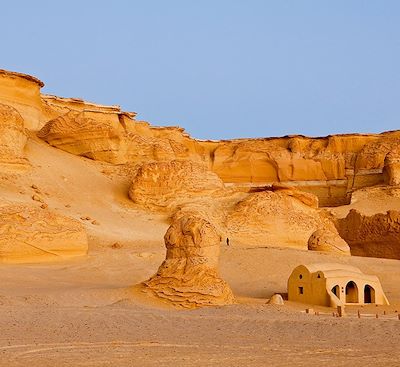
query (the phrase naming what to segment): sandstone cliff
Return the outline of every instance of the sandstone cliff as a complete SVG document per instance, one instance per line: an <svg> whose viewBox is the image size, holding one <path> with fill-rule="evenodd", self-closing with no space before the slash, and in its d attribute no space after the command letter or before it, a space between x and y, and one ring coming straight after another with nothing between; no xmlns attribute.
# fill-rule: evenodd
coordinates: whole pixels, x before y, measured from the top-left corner
<svg viewBox="0 0 400 367"><path fill-rule="evenodd" d="M38 133L39 137L56 147L77 155L114 164L120 164L136 162L158 161L189 158L195 161L200 159L201 148L195 141L183 133L183 129L175 128L155 128L143 121L136 121L134 118L136 114L121 111L118 106L102 106L76 99L67 99L51 96L44 96L44 113L51 118Z"/></svg>
<svg viewBox="0 0 400 367"><path fill-rule="evenodd" d="M0 69L0 103L14 107L22 117L26 128L33 130L37 130L41 125L43 120L42 111L42 102L40 92L40 90L45 84L38 79L29 75L3 70Z"/></svg>

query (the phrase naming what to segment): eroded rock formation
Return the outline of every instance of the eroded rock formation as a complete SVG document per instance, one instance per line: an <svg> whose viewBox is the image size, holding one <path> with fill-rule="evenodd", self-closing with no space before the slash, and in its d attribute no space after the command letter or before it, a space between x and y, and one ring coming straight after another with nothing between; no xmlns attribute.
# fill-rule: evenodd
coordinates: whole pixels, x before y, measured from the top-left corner
<svg viewBox="0 0 400 367"><path fill-rule="evenodd" d="M16 263L49 261L59 259L85 255L87 253L88 243L86 232L82 224L75 220L52 212L46 209L42 209L32 206L26 205L15 204L11 205L0 206L0 262L11 262Z"/></svg>
<svg viewBox="0 0 400 367"><path fill-rule="evenodd" d="M63 99L46 97L46 107L47 115L56 117L47 122L45 126L39 131L38 136L50 144L71 153L92 159L116 164L169 160L180 158L190 158L195 161L200 159L198 155L199 147L196 142L183 134L183 129L175 128L151 128L148 123L134 120L135 113L121 112L118 107L97 106L77 100L64 101Z"/></svg>
<svg viewBox="0 0 400 367"><path fill-rule="evenodd" d="M0 165L0 169L9 168L23 168L29 165L28 160L25 158L24 149L27 139L24 126L24 121L23 119L16 109L8 105L0 104Z"/></svg>
<svg viewBox="0 0 400 367"><path fill-rule="evenodd" d="M14 107L22 117L26 128L33 130L39 129L43 121L42 110L42 102L40 92L40 90L45 84L38 79L29 75L4 70L0 70L0 103Z"/></svg>
<svg viewBox="0 0 400 367"><path fill-rule="evenodd" d="M371 216L367 216L353 209L349 213L346 217L338 221L338 230L341 236L350 246L352 255L361 256L389 258L400 259L400 212L395 210L391 210L386 213L379 213Z"/></svg>
<svg viewBox="0 0 400 367"><path fill-rule="evenodd" d="M376 135L372 134L367 135L355 134L310 138L302 136L290 136L279 138L251 139L242 139L227 141L205 142L201 143L207 147L211 161L212 170L219 175L225 183L233 183L238 186L250 185L254 187L279 182L317 195L321 206L333 206L342 205L350 202L351 190L383 183L382 171L386 154L400 144L400 133L395 131Z"/></svg>
<svg viewBox="0 0 400 367"><path fill-rule="evenodd" d="M202 198L205 196L212 196L222 192L224 188L224 184L221 180L215 173L208 171L204 164L188 161L173 160L168 162L155 162L143 164L139 169L133 180L129 193L130 198L135 202L149 208L159 208L174 207L180 204Z"/></svg>
<svg viewBox="0 0 400 367"><path fill-rule="evenodd" d="M280 190L275 192L271 191L265 191L248 195L247 197L236 204L228 215L227 224L228 231L235 240L247 245L252 246L292 247L302 249L307 249L307 243L310 236L315 230L323 224L323 220L320 216L317 210L295 197L286 194L286 190Z"/></svg>
<svg viewBox="0 0 400 367"><path fill-rule="evenodd" d="M400 148L396 147L387 154L384 161L384 167L383 172L384 180L385 184L392 186L396 186L400 185Z"/></svg>
<svg viewBox="0 0 400 367"><path fill-rule="evenodd" d="M217 270L221 238L215 227L211 223L196 215L192 214L180 217L174 221L167 231L164 238L167 250L166 258L155 275L143 283L145 292L148 292L164 301L177 307L188 308L232 304L234 300L233 294L227 283L220 278Z"/></svg>
<svg viewBox="0 0 400 367"><path fill-rule="evenodd" d="M326 227L320 228L314 232L313 232L308 241L308 249L314 251L319 251L326 252L335 253L343 255L350 255L350 248L348 244L342 239L332 224L332 228Z"/></svg>
<svg viewBox="0 0 400 367"><path fill-rule="evenodd" d="M123 156L121 126L118 119L102 119L104 114L97 112L84 112L70 111L52 120L51 120L38 132L38 136L52 145L59 148L74 154L84 156L93 159L100 160L116 164L125 162L125 157Z"/></svg>

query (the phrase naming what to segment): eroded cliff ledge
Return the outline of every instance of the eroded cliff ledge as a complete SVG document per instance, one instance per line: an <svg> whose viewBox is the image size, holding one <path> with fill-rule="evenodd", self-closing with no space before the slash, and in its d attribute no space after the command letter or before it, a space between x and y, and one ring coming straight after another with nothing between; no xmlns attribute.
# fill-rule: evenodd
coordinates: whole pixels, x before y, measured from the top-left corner
<svg viewBox="0 0 400 367"><path fill-rule="evenodd" d="M279 138L243 139L220 141L204 141L193 139L180 127L154 127L144 121L136 120L136 113L122 111L119 106L105 106L74 98L64 98L40 94L43 83L37 79L28 75L0 70L0 103L11 106L17 110L24 120L24 127L30 130L39 131L39 136L53 146L77 155L114 164L140 163L154 161L187 160L201 162L220 177L225 184L239 188L244 191L260 190L275 183L282 183L314 194L318 197L320 206L335 206L349 203L352 190L379 184L389 180L390 184L397 184L397 164L393 154L385 160L386 156L400 144L400 132L396 131L379 134L353 134L311 138L303 136L287 136ZM383 173L386 164L385 177Z"/></svg>

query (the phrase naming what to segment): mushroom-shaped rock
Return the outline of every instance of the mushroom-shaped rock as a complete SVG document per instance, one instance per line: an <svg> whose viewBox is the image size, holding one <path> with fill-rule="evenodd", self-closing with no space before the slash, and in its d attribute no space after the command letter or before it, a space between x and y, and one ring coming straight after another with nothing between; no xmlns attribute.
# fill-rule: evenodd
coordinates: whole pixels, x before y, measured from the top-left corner
<svg viewBox="0 0 400 367"><path fill-rule="evenodd" d="M143 283L143 290L178 308L192 308L232 304L235 300L228 284L219 277L217 269L221 238L214 226L203 218L193 215L186 215L174 221L165 234L164 238L167 251L165 260L161 265L155 275Z"/></svg>
<svg viewBox="0 0 400 367"><path fill-rule="evenodd" d="M52 212L46 209L41 209L34 206L14 204L0 207L0 262L11 263L38 262L49 261L83 255L87 254L88 244L87 234L84 227L79 221Z"/></svg>
<svg viewBox="0 0 400 367"><path fill-rule="evenodd" d="M0 104L0 165L4 167L23 168L29 165L28 161L24 155L24 149L27 139L24 127L24 120L16 109L10 106L4 104Z"/></svg>
<svg viewBox="0 0 400 367"><path fill-rule="evenodd" d="M269 304L278 305L284 305L284 301L282 296L280 295L282 294L274 294L269 300L267 303Z"/></svg>
<svg viewBox="0 0 400 367"><path fill-rule="evenodd" d="M220 178L214 173L208 171L204 164L190 161L180 160L175 160L167 162L158 162L146 163L141 166L133 180L129 193L130 198L135 202L149 208L159 208L172 207L185 202L207 196L211 196L224 189L224 185Z"/></svg>
<svg viewBox="0 0 400 367"><path fill-rule="evenodd" d="M343 240L334 228L329 229L325 228L321 228L313 232L308 241L308 249L314 251L318 251L336 253L346 255L350 255L350 248L347 243Z"/></svg>

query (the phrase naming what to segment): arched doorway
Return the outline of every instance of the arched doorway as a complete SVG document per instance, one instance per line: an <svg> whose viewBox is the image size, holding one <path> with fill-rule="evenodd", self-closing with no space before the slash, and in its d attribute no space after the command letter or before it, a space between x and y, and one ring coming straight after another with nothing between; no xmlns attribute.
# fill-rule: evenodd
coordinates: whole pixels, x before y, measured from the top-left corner
<svg viewBox="0 0 400 367"><path fill-rule="evenodd" d="M364 303L375 303L375 291L373 287L369 285L365 285L364 290Z"/></svg>
<svg viewBox="0 0 400 367"><path fill-rule="evenodd" d="M346 303L358 303L358 288L355 282L351 281L347 283L346 288L346 292L345 290L346 296Z"/></svg>
<svg viewBox="0 0 400 367"><path fill-rule="evenodd" d="M332 292L336 297L340 299L340 289L338 285L335 285L331 290Z"/></svg>

